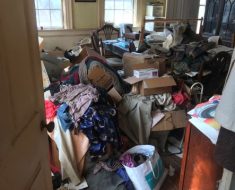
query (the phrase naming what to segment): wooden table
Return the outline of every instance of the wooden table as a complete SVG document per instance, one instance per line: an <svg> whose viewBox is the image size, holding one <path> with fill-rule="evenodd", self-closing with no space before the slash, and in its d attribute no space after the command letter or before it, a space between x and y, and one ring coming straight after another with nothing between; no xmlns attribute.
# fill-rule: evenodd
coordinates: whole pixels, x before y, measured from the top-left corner
<svg viewBox="0 0 235 190"><path fill-rule="evenodd" d="M120 57L122 57L124 53L129 52L129 43L130 45L129 41L127 41L120 39L116 39L112 40L106 40L102 41L104 50L106 51L110 51L112 53Z"/></svg>
<svg viewBox="0 0 235 190"><path fill-rule="evenodd" d="M216 190L218 187L218 182L222 177L222 167L217 164L214 159L214 153L215 145L200 131L196 127L189 123L186 129L186 133L184 145L184 150L180 177L179 190Z"/></svg>

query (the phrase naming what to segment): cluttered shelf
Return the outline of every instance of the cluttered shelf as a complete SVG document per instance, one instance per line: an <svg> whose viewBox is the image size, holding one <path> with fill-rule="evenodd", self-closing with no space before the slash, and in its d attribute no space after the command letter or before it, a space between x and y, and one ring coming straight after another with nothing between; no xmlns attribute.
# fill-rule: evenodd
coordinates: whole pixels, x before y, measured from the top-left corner
<svg viewBox="0 0 235 190"><path fill-rule="evenodd" d="M104 189L104 179L106 189L139 189L143 186L147 189L160 188L161 185L166 186L165 182L172 181L179 183L179 172L174 172L173 164L164 162L165 157L170 158L177 155L180 160L190 153L184 150L190 150L189 132L185 131L188 121L187 112L197 105L203 101L207 101L210 96L216 94L221 94L230 63L232 49L227 47L218 45L215 39L206 41L195 34L188 24L179 23L174 26L174 31L167 31L167 35L162 37L155 33L146 36L145 43L135 52L125 52L122 57L122 71L117 70L109 61L98 52L86 47L77 47L68 51L60 51L47 53L43 52L41 57L44 77L45 101L45 106L47 121L55 123L53 133L49 133L51 144L59 150L52 148L51 164L57 168L58 174L61 178L59 185L69 184L79 189L87 187L91 189ZM221 81L216 88L207 88L213 85L215 78ZM178 179L171 181L167 174ZM183 148L183 140L186 133L186 140ZM183 163L183 168L187 168L188 164ZM65 55L68 59L60 59ZM137 175L132 174L136 169ZM163 45L159 45L160 40Z"/></svg>
<svg viewBox="0 0 235 190"><path fill-rule="evenodd" d="M143 43L144 39L144 34L143 36L145 29L146 31L146 24L151 23L153 23L154 27L154 29L161 28L161 32L162 31L166 28L168 28L173 24L177 24L182 23L191 24L196 31L196 27L198 23L199 24L199 28L198 30L200 35L202 31L202 28L203 18L198 19L198 18L183 19L169 18L155 18L151 19L147 18L144 18L142 24L141 29L140 42Z"/></svg>

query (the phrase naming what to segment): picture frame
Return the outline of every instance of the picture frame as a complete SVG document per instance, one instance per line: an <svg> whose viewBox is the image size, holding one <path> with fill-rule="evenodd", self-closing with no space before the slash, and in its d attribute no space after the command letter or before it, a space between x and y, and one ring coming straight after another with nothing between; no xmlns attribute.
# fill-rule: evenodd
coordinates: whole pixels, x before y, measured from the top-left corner
<svg viewBox="0 0 235 190"><path fill-rule="evenodd" d="M164 17L164 6L162 5L147 5L146 10L146 16L155 17L159 18Z"/></svg>
<svg viewBox="0 0 235 190"><path fill-rule="evenodd" d="M75 0L75 2L96 2L96 0Z"/></svg>

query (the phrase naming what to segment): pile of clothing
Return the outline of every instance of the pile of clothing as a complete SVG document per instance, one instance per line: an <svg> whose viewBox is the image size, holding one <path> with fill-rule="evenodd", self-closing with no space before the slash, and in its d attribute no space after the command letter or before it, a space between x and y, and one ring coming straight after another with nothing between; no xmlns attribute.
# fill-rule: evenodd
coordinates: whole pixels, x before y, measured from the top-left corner
<svg viewBox="0 0 235 190"><path fill-rule="evenodd" d="M45 104L46 118L48 123L52 121L54 122L54 130L49 132L48 133L52 140L55 142L59 152L59 157L61 169L61 176L62 180L69 178L72 184L87 187L86 180L83 179L85 166L86 156L87 155L89 156L89 160L104 160L110 157L114 151L118 151L121 147L121 140L118 127L117 109L115 104L107 93L109 89L105 88L108 86L102 86L102 83L97 83L89 78L90 74L94 69L98 68L108 74L110 81L107 82L115 87L120 94L124 93L129 91L130 87L119 77L117 73L110 68L105 61L93 56L88 56L80 63L69 68L67 72L62 72L59 81L54 81L49 85L43 87L46 95L50 90L50 96L46 96ZM120 170L121 176L124 173ZM89 154L86 154L88 150Z"/></svg>
<svg viewBox="0 0 235 190"><path fill-rule="evenodd" d="M150 35L146 36L146 42L147 48L151 48L153 51L154 49L157 51L156 53L162 52L165 53L171 48L172 48L178 45L184 44L188 44L192 42L198 41L202 41L203 39L200 35L196 34L192 29L191 25L188 22L187 24L183 23L178 23L176 24L171 24L171 25L164 28L163 32L152 32ZM163 42L163 46L162 47L158 45L160 43L158 42Z"/></svg>
<svg viewBox="0 0 235 190"><path fill-rule="evenodd" d="M170 58L171 62L171 67L174 73L177 74L184 74L191 71L195 72L199 72L200 69L202 64L210 60L211 59L207 52L208 50L213 48L215 47L215 43L211 42L207 42L201 41L203 42L195 42L188 44L183 44L176 46L175 47L171 49L171 54Z"/></svg>
<svg viewBox="0 0 235 190"><path fill-rule="evenodd" d="M114 106L110 105L107 100L107 93L103 90L95 88L91 85L78 84L73 86L63 86L59 92L50 97L50 101L59 106L54 107L59 109L57 111L57 116L64 131L71 130L75 128L82 131L86 135L90 141L90 145L89 149L92 157L100 157L106 153L106 144L112 144L116 148L120 148L120 141L118 131L117 112ZM47 112L49 111L47 106Z"/></svg>
<svg viewBox="0 0 235 190"><path fill-rule="evenodd" d="M136 167L140 165L145 162L148 158L146 155L138 153L134 153L132 154L128 153L124 155L120 158L120 160L122 164L131 168Z"/></svg>

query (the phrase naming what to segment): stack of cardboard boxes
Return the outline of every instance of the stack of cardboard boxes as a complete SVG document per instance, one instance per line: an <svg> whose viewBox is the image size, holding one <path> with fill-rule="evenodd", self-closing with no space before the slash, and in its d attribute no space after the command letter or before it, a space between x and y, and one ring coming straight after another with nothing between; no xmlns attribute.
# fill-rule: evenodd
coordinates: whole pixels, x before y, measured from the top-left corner
<svg viewBox="0 0 235 190"><path fill-rule="evenodd" d="M125 53L123 57L124 73L126 77L125 81L132 85L132 94L140 94L144 96L166 93L172 93L172 86L176 86L176 82L172 76L165 75L166 71L166 58L155 57L147 55L132 53ZM158 123L152 128L152 131L159 131L172 130L177 128L181 128L186 126L186 115L184 110L180 110L174 111L165 112L165 117ZM156 72L157 75L152 73Z"/></svg>
<svg viewBox="0 0 235 190"><path fill-rule="evenodd" d="M132 85L132 94L140 94L146 96L157 94L166 93L172 93L172 87L177 84L172 76L164 75L166 72L166 59L147 55L131 53L125 53L123 57L123 61L124 73L126 77L125 81ZM102 69L98 68L94 68L91 72L88 72L88 79L95 85L106 89L113 100L118 103L122 100L122 96L118 93L114 87L112 87L112 83L111 76ZM184 110L165 112L165 117L158 123L152 128L152 131L160 131L171 130L177 128L181 128L186 126L186 116ZM157 76L153 74L149 76L141 78L134 77L134 70L139 71L141 68L142 72L144 68L148 72L157 70ZM89 49L84 48L85 55L88 56L90 55L102 58L99 54Z"/></svg>

